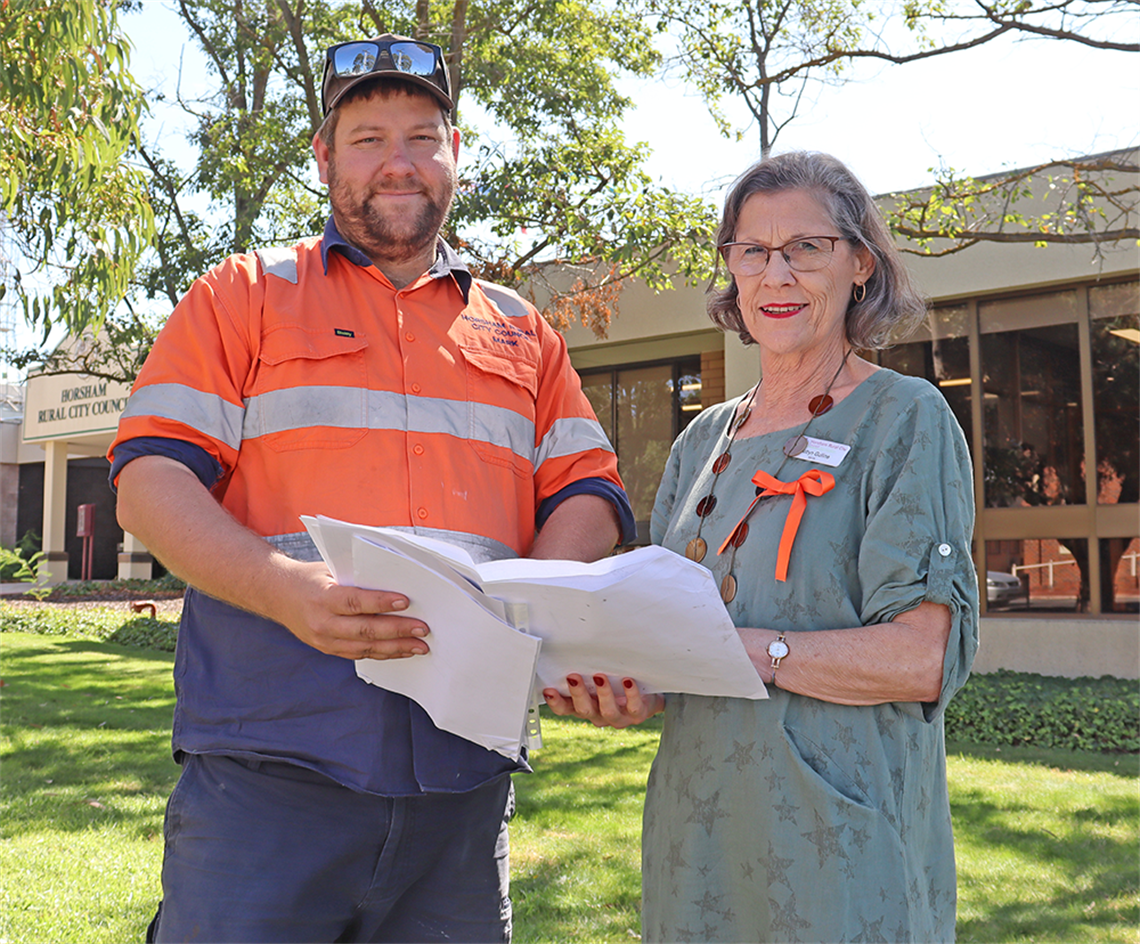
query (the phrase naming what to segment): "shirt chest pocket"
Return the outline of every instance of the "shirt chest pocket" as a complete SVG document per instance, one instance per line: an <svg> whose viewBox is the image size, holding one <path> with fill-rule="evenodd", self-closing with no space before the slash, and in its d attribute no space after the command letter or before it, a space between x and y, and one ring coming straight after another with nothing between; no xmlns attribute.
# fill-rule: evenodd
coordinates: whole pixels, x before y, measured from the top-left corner
<svg viewBox="0 0 1140 944"><path fill-rule="evenodd" d="M461 345L465 365L468 408L468 444L483 461L512 469L520 478L533 475L536 452L535 430L538 377L536 364L522 357L508 355L477 345Z"/></svg>
<svg viewBox="0 0 1140 944"><path fill-rule="evenodd" d="M262 339L253 394L247 404L244 438L258 437L274 451L320 448L346 448L359 441L367 432L367 339L361 335L341 336L328 329L318 330L286 325L269 329Z"/></svg>

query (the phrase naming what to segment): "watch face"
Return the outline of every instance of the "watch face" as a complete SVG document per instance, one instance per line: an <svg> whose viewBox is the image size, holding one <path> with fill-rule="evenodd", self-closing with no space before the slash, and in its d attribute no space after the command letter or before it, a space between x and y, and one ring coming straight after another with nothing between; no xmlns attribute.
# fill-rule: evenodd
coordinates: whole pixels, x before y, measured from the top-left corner
<svg viewBox="0 0 1140 944"><path fill-rule="evenodd" d="M767 651L770 656L775 659L780 659L788 655L789 648L786 642L778 639L771 642L768 647Z"/></svg>

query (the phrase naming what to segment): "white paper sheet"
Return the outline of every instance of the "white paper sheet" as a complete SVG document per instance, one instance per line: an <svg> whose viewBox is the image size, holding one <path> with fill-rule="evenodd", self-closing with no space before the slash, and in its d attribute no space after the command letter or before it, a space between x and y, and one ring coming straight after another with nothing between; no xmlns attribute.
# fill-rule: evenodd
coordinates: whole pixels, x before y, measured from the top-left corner
<svg viewBox="0 0 1140 944"><path fill-rule="evenodd" d="M394 660L357 660L357 674L367 682L414 699L429 714L436 726L516 759L521 752L536 663L541 645L540 639L517 631L473 600L467 591L408 558L358 535L351 540L356 585L366 589L400 589L411 601L404 615L424 620L429 626L429 654Z"/></svg>
<svg viewBox="0 0 1140 944"><path fill-rule="evenodd" d="M429 624L429 655L391 661L360 660L356 671L364 680L415 699L440 727L512 757L518 757L532 688L555 687L567 695L566 674L581 673L591 689L593 674L607 674L619 688L621 678L632 677L645 692L678 692L757 699L767 697L766 689L748 657L708 569L662 548L647 547L592 563L520 559L475 564L465 550L392 529L361 526L331 519L306 517L302 520L339 583L400 592L411 600L407 613Z"/></svg>

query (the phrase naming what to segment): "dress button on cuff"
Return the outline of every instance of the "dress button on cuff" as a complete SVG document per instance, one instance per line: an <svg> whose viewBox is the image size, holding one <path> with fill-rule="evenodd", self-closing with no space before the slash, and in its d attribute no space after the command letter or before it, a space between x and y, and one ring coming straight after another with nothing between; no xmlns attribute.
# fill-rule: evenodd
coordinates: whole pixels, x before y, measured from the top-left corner
<svg viewBox="0 0 1140 944"><path fill-rule="evenodd" d="M941 556L945 557L949 556L952 552L952 548L949 544L943 543L938 546L938 552Z"/></svg>

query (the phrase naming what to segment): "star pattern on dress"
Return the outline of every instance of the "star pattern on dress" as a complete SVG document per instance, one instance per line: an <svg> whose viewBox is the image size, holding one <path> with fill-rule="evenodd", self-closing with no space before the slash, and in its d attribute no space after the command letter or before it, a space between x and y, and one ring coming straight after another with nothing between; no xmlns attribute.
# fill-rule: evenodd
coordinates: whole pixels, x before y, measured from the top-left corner
<svg viewBox="0 0 1140 944"><path fill-rule="evenodd" d="M734 739L733 742L734 748L733 752L724 759L724 763L730 763L734 764L738 773L742 773L748 766L755 766L756 762L752 755L756 745L755 741L746 744Z"/></svg>
<svg viewBox="0 0 1140 944"><path fill-rule="evenodd" d="M689 864L682 854L683 840L674 842L670 842L670 850L668 856L664 859L672 869L675 870L688 867Z"/></svg>
<svg viewBox="0 0 1140 944"><path fill-rule="evenodd" d="M702 920L706 920L709 912L720 912L719 904L725 895L713 895L711 891L706 889L703 896L699 899L692 900L692 903L699 908Z"/></svg>
<svg viewBox="0 0 1140 944"><path fill-rule="evenodd" d="M781 789L786 778L778 773L776 770L772 770L767 776L763 778L767 784L770 792L775 793Z"/></svg>
<svg viewBox="0 0 1140 944"><path fill-rule="evenodd" d="M762 862L767 874L767 882L770 887L777 883L781 883L790 888L790 884L787 873L787 868L793 864L794 859L779 857L773 844L769 839L768 846L768 854Z"/></svg>
<svg viewBox="0 0 1140 944"><path fill-rule="evenodd" d="M858 919L862 927L859 933L851 939L852 944L887 944L887 939L883 936L881 928L885 919L882 915L875 922L869 922L861 914ZM897 940L906 940L902 938Z"/></svg>
<svg viewBox="0 0 1140 944"><path fill-rule="evenodd" d="M845 750L850 751L851 747L859 741L854 734L853 726L847 725L841 725L838 721L835 726L839 729L835 739L842 744Z"/></svg>
<svg viewBox="0 0 1140 944"><path fill-rule="evenodd" d="M713 698L710 706L710 710L714 718L717 718L729 710L726 698L722 697Z"/></svg>
<svg viewBox="0 0 1140 944"><path fill-rule="evenodd" d="M824 866L829 856L833 855L844 859L849 858L838 839L847 828L847 824L843 823L833 827L827 825L816 809L813 813L815 821L815 829L808 832L799 833L816 847L820 868Z"/></svg>
<svg viewBox="0 0 1140 944"><path fill-rule="evenodd" d="M773 805L773 809L778 813L780 822L789 821L796 822L796 818L794 814L799 810L800 807L788 804L786 796L783 803Z"/></svg>
<svg viewBox="0 0 1140 944"><path fill-rule="evenodd" d="M794 893L789 896L787 904L783 906L775 899L769 897L771 916L770 925L772 932L783 931L786 935L785 939L792 942L797 942L801 940L796 932L800 929L811 928L811 923L798 914L796 906L796 897Z"/></svg>
<svg viewBox="0 0 1140 944"><path fill-rule="evenodd" d="M729 816L728 812L722 809L720 805L721 790L717 790L712 796L706 799L693 798L693 811L685 822L698 823L705 828L707 835L711 836L716 821Z"/></svg>
<svg viewBox="0 0 1140 944"><path fill-rule="evenodd" d="M745 861L740 864L743 879L751 881L753 877L755 869L750 861Z"/></svg>

